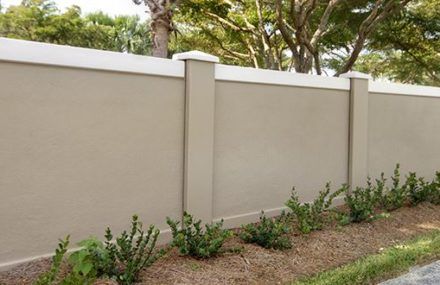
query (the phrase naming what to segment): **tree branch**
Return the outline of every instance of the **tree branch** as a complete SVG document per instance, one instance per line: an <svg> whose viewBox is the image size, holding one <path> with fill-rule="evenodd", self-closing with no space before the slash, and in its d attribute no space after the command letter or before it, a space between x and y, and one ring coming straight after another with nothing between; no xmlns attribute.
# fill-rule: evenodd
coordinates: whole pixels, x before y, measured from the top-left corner
<svg viewBox="0 0 440 285"><path fill-rule="evenodd" d="M356 61L365 44L365 42L368 36L380 22L393 13L399 10L412 0L401 0L403 1L391 0L386 4L382 11L379 12L380 8L385 1L386 0L377 0L370 14L361 24L359 29L357 38L355 42L353 50L350 56L340 70L336 72L335 76L339 76L340 74L348 72L352 67Z"/></svg>

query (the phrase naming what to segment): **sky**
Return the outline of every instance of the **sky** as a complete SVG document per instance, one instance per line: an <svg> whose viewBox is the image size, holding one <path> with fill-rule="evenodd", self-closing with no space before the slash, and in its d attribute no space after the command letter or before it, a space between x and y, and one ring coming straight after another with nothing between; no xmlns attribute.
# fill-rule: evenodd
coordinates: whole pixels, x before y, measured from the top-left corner
<svg viewBox="0 0 440 285"><path fill-rule="evenodd" d="M112 16L119 15L139 15L144 21L148 16L145 12L146 9L144 5L135 5L132 0L53 0L57 5L57 7L63 11L67 7L74 5L81 7L83 13L88 13L98 11L100 10ZM11 5L15 5L20 4L21 0L0 0L3 7L6 8Z"/></svg>

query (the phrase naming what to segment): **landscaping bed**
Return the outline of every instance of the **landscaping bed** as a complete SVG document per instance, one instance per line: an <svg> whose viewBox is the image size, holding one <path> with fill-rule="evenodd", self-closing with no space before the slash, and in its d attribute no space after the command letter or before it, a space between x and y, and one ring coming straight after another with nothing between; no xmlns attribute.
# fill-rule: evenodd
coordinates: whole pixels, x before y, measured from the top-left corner
<svg viewBox="0 0 440 285"><path fill-rule="evenodd" d="M420 235L440 229L440 207L429 203L422 203L413 207L404 207L391 212L389 216L381 218L371 222L353 223L346 226L341 226L335 222L325 224L322 230L314 231L309 234L301 234L296 230L288 236L292 243L292 249L282 250L266 249L253 244L246 244L237 237L230 238L223 247L227 250L241 248L240 252L227 252L208 259L198 259L191 257L179 255L176 249L172 250L149 267L141 271L137 284L279 284L286 283L330 269L350 262L367 255L380 252L385 248ZM5 272L0 272L0 284L31 284L44 271L49 269L51 260L47 259L22 265Z"/></svg>

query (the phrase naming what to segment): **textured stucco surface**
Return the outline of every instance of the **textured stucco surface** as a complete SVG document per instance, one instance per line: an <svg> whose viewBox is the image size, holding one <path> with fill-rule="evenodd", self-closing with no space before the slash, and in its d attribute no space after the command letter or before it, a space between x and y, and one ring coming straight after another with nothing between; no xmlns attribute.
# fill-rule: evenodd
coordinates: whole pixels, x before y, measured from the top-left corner
<svg viewBox="0 0 440 285"><path fill-rule="evenodd" d="M383 170L387 175L391 174L396 163L401 163L402 173L409 171L416 171L422 176L429 178L433 176L436 170L440 170L440 98L430 97L395 95L389 94L370 93L369 98L368 148L369 157L368 161L369 169L369 175L373 177L378 177Z"/></svg>
<svg viewBox="0 0 440 285"><path fill-rule="evenodd" d="M217 81L216 88L214 166L214 218L257 212L261 210L282 207L289 196L291 188L295 185L303 201L313 199L322 188L329 179L335 186L347 182L348 142L348 123L349 99L348 92L343 91L243 83L221 82Z"/></svg>
<svg viewBox="0 0 440 285"><path fill-rule="evenodd" d="M261 209L275 216L289 197L292 186L296 186L302 201L312 201L328 180L335 187L348 182L349 164L349 125L350 97L348 91L214 80L214 63L198 62L186 65L186 72L196 75L178 78L73 68L0 62L0 266L52 252L58 239L72 233L72 243L92 235L101 236L107 224L117 232L128 227L131 215L137 213L146 225L152 223L167 231L165 216L179 218L184 206L206 219L225 219L225 226L238 226L242 223L257 221ZM355 160L360 179L366 172L374 178L384 171L390 174L396 162L402 163L402 174L410 169L428 177L440 168L440 98L371 93L352 102L352 111L357 112L358 140L352 140L352 153L360 153ZM357 84L354 96L366 95L367 83Z"/></svg>
<svg viewBox="0 0 440 285"><path fill-rule="evenodd" d="M179 79L130 74L0 62L0 77L1 81L0 102L0 263L7 262L53 252L58 239L72 233L72 243L92 235L102 236L108 224L117 232L129 227L131 215L137 213L145 224L153 223L165 229L165 216L179 217L182 209L184 88L184 79Z"/></svg>

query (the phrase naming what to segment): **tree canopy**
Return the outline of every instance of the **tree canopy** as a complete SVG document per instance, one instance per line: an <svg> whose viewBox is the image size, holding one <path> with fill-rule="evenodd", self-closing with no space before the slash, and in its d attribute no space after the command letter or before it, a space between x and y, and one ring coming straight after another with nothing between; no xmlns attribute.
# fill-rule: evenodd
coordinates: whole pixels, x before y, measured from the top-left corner
<svg viewBox="0 0 440 285"><path fill-rule="evenodd" d="M352 68L358 57L367 45L375 31L390 17L402 10L410 0L399 1L395 0L234 0L213 1L189 0L182 2L175 17L180 33L173 45L177 50L197 46L221 57L224 62L281 70L294 70L298 72L321 74L324 69L331 69L337 74L346 72Z"/></svg>
<svg viewBox="0 0 440 285"><path fill-rule="evenodd" d="M28 40L81 47L115 51L126 52L145 55L150 53L151 43L148 24L141 22L138 16L123 16L111 17L101 12L94 13L83 16L80 7L76 6L72 6L62 13L57 8L53 2L46 0L23 0L21 5L11 6L5 11L0 14L0 36L5 37Z"/></svg>
<svg viewBox="0 0 440 285"><path fill-rule="evenodd" d="M440 0L425 0L409 6L409 7L390 19L375 33L365 51L357 63L355 68L361 71L370 73L374 78L384 77L398 82L440 86Z"/></svg>

